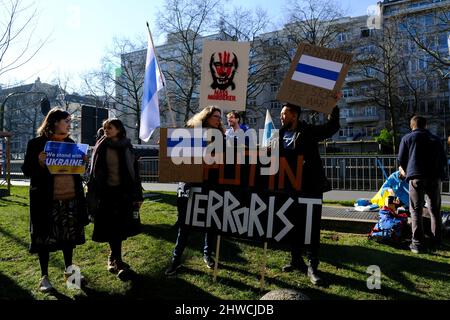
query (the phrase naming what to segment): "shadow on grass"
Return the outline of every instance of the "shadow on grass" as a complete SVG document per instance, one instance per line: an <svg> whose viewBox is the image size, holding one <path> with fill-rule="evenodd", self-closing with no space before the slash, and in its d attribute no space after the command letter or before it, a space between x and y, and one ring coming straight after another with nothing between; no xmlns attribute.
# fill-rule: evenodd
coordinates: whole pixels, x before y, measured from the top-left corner
<svg viewBox="0 0 450 320"><path fill-rule="evenodd" d="M13 196L5 198L1 198L0 201L0 206L5 207L13 205L17 205L23 207L29 207L29 202L28 198L21 197L13 195ZM24 199L24 201L19 201L14 199L10 199L11 197L20 198Z"/></svg>
<svg viewBox="0 0 450 320"><path fill-rule="evenodd" d="M362 272L357 270L358 267L367 267L375 265L380 267L382 275L389 278L408 291L408 292L426 294L421 288L422 284L413 282L405 276L405 273L434 281L441 281L450 282L450 268L449 264L429 260L419 256L409 256L401 253L401 249L398 253L392 253L385 250L380 250L358 246L321 244L321 260L338 268L351 270L355 272ZM367 292L366 282L339 276L335 274L328 274L331 283L348 287L355 290ZM421 297L402 291L396 290L383 285L379 293L394 299L422 299Z"/></svg>
<svg viewBox="0 0 450 320"><path fill-rule="evenodd" d="M27 289L25 290L16 284L16 282L8 277L0 273L0 301L9 300L33 300L34 298Z"/></svg>
<svg viewBox="0 0 450 320"><path fill-rule="evenodd" d="M174 248L177 237L178 229L166 224L143 224L141 227L142 233L158 239L164 239L165 241L172 242ZM240 256L241 250L239 246L232 242L222 237L220 249L220 255L224 260L242 263L248 261ZM193 229L190 232L187 247L188 249L203 251L204 241L204 231ZM214 240L211 246L212 251L215 252L216 246L216 236L214 236ZM168 256L170 256L172 252L168 252Z"/></svg>
<svg viewBox="0 0 450 320"><path fill-rule="evenodd" d="M94 288L87 287L83 288L85 296L81 295L74 296L75 300L153 300L157 299L174 300L185 299L211 300L218 299L208 292L180 278L167 278L162 276L157 278L143 274L131 273L128 278L131 284L130 289L124 294L115 294L111 295L109 292L97 290Z"/></svg>

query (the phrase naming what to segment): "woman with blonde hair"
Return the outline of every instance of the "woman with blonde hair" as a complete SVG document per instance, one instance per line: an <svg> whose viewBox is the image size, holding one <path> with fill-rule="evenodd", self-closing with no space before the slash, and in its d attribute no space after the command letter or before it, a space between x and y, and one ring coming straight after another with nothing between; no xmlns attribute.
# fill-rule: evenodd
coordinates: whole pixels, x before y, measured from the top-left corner
<svg viewBox="0 0 450 320"><path fill-rule="evenodd" d="M73 249L77 245L85 243L84 226L89 223L86 208L82 179L79 174L64 174L52 175L46 165L46 159L45 146L48 141L75 143L69 136L71 119L69 113L54 107L47 115L38 130L38 137L29 140L22 170L25 176L30 178L30 231L31 241L29 252L38 254L41 271L41 278L38 289L42 292L50 292L53 288L48 277L49 252L62 250L64 255L65 271L63 276L66 281L72 273L68 269L72 264ZM81 275L81 281L85 280Z"/></svg>
<svg viewBox="0 0 450 320"><path fill-rule="evenodd" d="M221 119L222 113L221 109L215 106L208 106L187 121L186 127L191 128L198 127L214 129L219 129L223 136L225 132ZM181 264L181 257L187 244L189 233L189 227L181 223L177 223L179 227L175 248L173 250L171 262L165 273L168 276L175 275ZM190 186L188 183L180 182L178 186L177 204L178 216L183 216L187 209L187 203L189 195ZM205 235L203 251L203 259L208 269L212 269L214 265L214 261L211 255L213 244L213 235L207 232Z"/></svg>

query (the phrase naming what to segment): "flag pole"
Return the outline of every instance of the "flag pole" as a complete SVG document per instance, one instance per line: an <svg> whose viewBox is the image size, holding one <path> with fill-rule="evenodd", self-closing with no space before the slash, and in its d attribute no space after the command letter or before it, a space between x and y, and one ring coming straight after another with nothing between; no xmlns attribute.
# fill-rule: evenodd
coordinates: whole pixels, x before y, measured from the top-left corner
<svg viewBox="0 0 450 320"><path fill-rule="evenodd" d="M166 86L165 79L166 78L162 77L163 83L164 88L165 86L165 94L168 106L168 107L173 129L174 128L176 128L176 122L174 117L174 113L172 109ZM155 55L155 59L158 66L159 68L159 64L157 56L156 47L155 47L151 31L148 22L146 22L146 24L148 31L150 39ZM162 71L160 67L159 69L162 74Z"/></svg>

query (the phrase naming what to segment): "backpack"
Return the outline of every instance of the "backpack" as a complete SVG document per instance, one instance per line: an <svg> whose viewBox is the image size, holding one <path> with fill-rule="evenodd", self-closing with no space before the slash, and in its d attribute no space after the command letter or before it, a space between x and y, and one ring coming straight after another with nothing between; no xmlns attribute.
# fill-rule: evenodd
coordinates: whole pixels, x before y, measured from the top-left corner
<svg viewBox="0 0 450 320"><path fill-rule="evenodd" d="M373 239L379 242L388 243L393 243L397 244L400 243L405 233L405 228L407 221L408 215L405 213L400 213L398 214L388 207L384 206L379 212L379 220L372 229L368 237L369 239Z"/></svg>

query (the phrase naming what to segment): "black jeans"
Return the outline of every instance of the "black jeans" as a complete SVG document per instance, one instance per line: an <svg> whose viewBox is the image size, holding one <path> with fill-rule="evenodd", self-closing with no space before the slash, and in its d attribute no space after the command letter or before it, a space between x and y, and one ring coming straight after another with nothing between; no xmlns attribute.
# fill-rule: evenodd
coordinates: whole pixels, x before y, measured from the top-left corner
<svg viewBox="0 0 450 320"><path fill-rule="evenodd" d="M303 239L298 241L302 244L295 243L291 244L291 264L299 264L302 259L303 252L305 252L306 257L310 266L314 269L318 269L319 261L320 233L321 211L319 215L313 216L313 227L311 231L311 244L305 245L303 243ZM306 197L316 198L323 199L323 194L308 194Z"/></svg>
<svg viewBox="0 0 450 320"><path fill-rule="evenodd" d="M427 195L429 199L429 205L428 209L430 214L431 221L432 245L440 245L442 238L442 234L441 230L442 226L441 209L441 183L440 179L413 179L409 181L410 204L410 208L412 223L412 244L416 246L423 246L424 237L423 220L423 208L425 204L425 195Z"/></svg>

